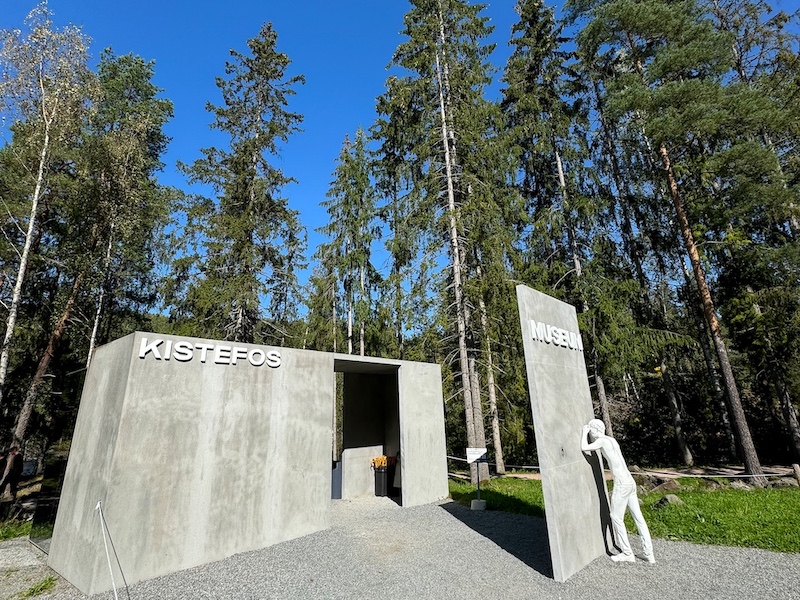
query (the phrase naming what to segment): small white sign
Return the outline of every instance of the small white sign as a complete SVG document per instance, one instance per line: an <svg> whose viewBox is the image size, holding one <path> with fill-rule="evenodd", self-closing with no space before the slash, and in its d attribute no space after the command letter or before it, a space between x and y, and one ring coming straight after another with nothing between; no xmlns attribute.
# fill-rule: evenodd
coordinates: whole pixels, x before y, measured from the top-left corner
<svg viewBox="0 0 800 600"><path fill-rule="evenodd" d="M467 463L470 464L476 462L488 462L487 452L487 448L466 448Z"/></svg>

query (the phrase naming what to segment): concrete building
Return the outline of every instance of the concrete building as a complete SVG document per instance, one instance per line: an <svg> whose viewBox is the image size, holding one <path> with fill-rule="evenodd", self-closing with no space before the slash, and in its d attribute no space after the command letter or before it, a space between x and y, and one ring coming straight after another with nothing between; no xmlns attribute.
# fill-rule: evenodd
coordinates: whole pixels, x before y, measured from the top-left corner
<svg viewBox="0 0 800 600"><path fill-rule="evenodd" d="M137 332L97 349L86 378L47 563L84 593L93 594L112 589L97 505L99 501L128 584L214 561L328 528L332 497L354 498L375 493L371 459L378 455L400 456L400 502L404 507L433 502L448 496L441 373L438 365L196 339ZM332 461L336 372L343 373L342 457L338 465Z"/></svg>

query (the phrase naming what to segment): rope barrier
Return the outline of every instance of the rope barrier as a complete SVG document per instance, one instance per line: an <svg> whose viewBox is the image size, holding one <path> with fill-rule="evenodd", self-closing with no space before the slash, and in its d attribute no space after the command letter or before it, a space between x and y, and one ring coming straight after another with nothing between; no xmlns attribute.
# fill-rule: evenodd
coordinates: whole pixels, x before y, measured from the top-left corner
<svg viewBox="0 0 800 600"><path fill-rule="evenodd" d="M665 476L673 476L683 478L745 478L768 477L780 477L791 476L791 474L785 473L764 473L760 475L744 474L695 474L673 473L660 471L643 470L634 472L634 474L641 473Z"/></svg>
<svg viewBox="0 0 800 600"><path fill-rule="evenodd" d="M540 467L532 465L530 466L525 466L505 465L506 468L519 469L540 470ZM464 458L456 457L448 455L446 457L451 460L457 461L466 463L468 461ZM496 467L496 463L487 462L486 464Z"/></svg>
<svg viewBox="0 0 800 600"><path fill-rule="evenodd" d="M738 479L762 477L791 477L792 473L782 473L778 472L770 473L764 473L759 475L747 474L689 474L642 469L632 472L634 474L650 474L664 477L666 476L686 478L727 478ZM541 470L539 466L531 465L527 466L505 465L507 468L516 469ZM468 461L464 458L447 455L447 459L465 463ZM488 464L496 467L496 463L486 463ZM603 470L608 472L608 469Z"/></svg>
<svg viewBox="0 0 800 600"><path fill-rule="evenodd" d="M119 600L113 572L109 550L109 543L122 578L125 588L128 600L130 600L130 595L128 585L126 580L112 539L107 524L102 507L102 502L98 500L95 510L99 512L101 529L102 533L110 576L115 600Z"/></svg>

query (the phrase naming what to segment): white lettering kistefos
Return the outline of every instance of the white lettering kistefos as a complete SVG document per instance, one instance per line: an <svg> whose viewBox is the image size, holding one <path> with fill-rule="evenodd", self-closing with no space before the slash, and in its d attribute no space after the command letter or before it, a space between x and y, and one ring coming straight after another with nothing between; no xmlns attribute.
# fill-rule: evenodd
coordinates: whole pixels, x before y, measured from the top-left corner
<svg viewBox="0 0 800 600"><path fill-rule="evenodd" d="M225 365L236 365L240 362L246 361L255 368L266 364L269 368L278 368L281 364L281 356L279 351L256 348L249 349L241 346L221 345L202 343L194 343L183 340L175 342L171 340L156 339L150 340L144 336L141 340L138 357L143 360L150 354L155 360L162 361L174 360L180 362L188 362L197 357L201 363L211 363Z"/></svg>
<svg viewBox="0 0 800 600"><path fill-rule="evenodd" d="M537 341L562 347L581 352L583 351L583 346L581 336L579 332L573 332L544 323L530 320L531 333L531 337Z"/></svg>

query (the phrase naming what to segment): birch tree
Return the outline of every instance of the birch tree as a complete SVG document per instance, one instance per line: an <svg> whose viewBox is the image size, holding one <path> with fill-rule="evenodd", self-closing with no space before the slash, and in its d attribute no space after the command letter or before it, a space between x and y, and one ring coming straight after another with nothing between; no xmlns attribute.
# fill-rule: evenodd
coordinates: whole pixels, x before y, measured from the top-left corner
<svg viewBox="0 0 800 600"><path fill-rule="evenodd" d="M29 206L28 217L18 224L24 232L22 248L17 250L18 264L13 290L6 318L6 326L0 353L0 408L3 403L11 346L31 255L31 248L39 226L38 217L43 196L47 193L48 169L54 146L76 132L85 104L85 82L88 74L87 63L88 38L76 26L68 26L60 30L55 28L46 3L42 3L29 14L25 22L25 30L4 30L0 32L0 113L13 122L26 124L27 143L36 146L37 161L33 164L25 165L29 183L27 195Z"/></svg>
<svg viewBox="0 0 800 600"><path fill-rule="evenodd" d="M65 290L51 307L55 319L16 420L13 437L18 445L25 439L41 387L76 313L87 296L95 298L96 306L92 321L87 361L90 361L103 313L112 300L106 293L122 296L124 289L145 287L153 261L155 237L168 217L167 193L155 181L155 173L161 167L160 156L166 150L167 138L161 130L173 111L170 101L156 98L160 90L152 84L153 64L131 55L116 57L107 50L101 57L98 74L92 85L91 105L83 124L80 141L71 161L73 183L53 209L55 259L62 265L58 279Z"/></svg>

